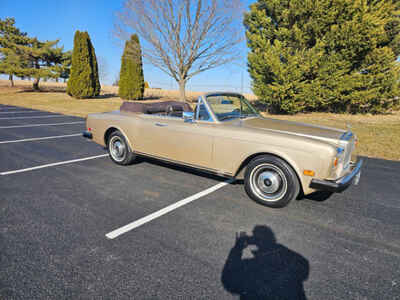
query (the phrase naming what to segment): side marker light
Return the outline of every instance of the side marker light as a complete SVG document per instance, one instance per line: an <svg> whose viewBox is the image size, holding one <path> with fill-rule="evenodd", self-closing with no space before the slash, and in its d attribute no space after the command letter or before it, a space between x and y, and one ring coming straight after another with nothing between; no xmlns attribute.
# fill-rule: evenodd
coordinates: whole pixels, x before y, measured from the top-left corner
<svg viewBox="0 0 400 300"><path fill-rule="evenodd" d="M304 170L303 173L304 175L309 176L315 176L315 172L311 170Z"/></svg>

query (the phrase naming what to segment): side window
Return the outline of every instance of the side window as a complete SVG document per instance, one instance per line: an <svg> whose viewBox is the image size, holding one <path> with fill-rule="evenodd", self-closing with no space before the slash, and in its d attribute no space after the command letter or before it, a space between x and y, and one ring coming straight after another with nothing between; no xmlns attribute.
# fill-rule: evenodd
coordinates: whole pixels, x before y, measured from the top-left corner
<svg viewBox="0 0 400 300"><path fill-rule="evenodd" d="M196 118L197 120L208 121L212 121L212 120L211 116L210 116L208 111L202 100L199 100L199 101L196 107Z"/></svg>

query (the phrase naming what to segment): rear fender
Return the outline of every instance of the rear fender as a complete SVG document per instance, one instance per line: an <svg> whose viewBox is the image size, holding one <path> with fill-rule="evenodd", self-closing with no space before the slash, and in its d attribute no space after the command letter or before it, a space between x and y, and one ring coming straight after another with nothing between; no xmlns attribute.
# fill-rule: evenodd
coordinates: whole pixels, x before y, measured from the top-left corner
<svg viewBox="0 0 400 300"><path fill-rule="evenodd" d="M132 152L133 146L132 148L132 144L130 140L124 131L120 126L112 125L111 125L104 131L103 140L104 146L107 147L106 135L109 130L112 129L118 130L124 137L127 142L130 149Z"/></svg>

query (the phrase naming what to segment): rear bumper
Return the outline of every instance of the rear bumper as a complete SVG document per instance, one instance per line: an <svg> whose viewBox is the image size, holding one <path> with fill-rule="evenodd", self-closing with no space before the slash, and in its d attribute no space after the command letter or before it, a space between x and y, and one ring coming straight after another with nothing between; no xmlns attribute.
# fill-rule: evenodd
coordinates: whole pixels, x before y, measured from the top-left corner
<svg viewBox="0 0 400 300"><path fill-rule="evenodd" d="M90 139L94 138L93 137L92 133L88 131L84 131L82 134L83 137Z"/></svg>
<svg viewBox="0 0 400 300"><path fill-rule="evenodd" d="M360 177L360 173L363 162L360 158L357 163L352 166L352 171L348 174L336 180L328 180L312 179L309 187L313 189L318 190L333 192L341 192L348 188L352 183L357 184Z"/></svg>

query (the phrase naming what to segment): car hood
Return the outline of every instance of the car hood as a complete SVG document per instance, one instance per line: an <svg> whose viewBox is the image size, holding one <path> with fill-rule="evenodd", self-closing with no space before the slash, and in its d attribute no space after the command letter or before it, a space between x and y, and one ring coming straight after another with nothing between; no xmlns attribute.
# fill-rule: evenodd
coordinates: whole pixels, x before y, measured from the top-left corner
<svg viewBox="0 0 400 300"><path fill-rule="evenodd" d="M240 124L244 127L249 128L277 132L316 139L331 142L337 143L341 137L346 131L338 129L314 125L309 124L276 119L259 117L260 118L250 118L241 120Z"/></svg>

